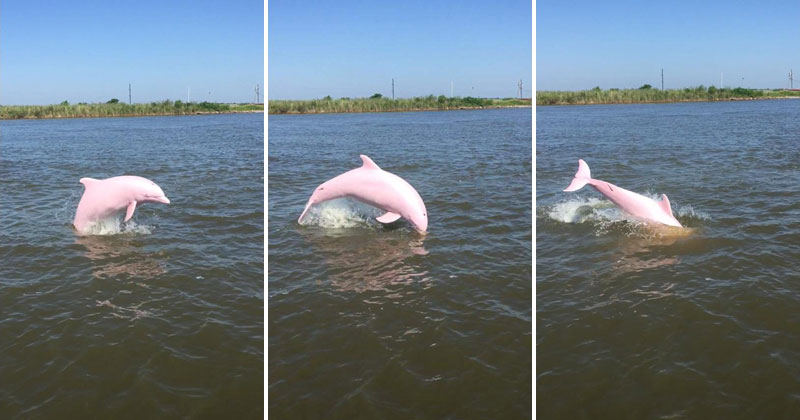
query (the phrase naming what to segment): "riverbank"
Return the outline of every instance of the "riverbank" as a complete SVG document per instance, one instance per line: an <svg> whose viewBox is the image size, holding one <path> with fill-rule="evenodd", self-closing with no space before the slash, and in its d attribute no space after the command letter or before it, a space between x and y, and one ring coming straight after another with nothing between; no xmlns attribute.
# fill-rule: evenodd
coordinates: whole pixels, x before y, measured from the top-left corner
<svg viewBox="0 0 800 420"><path fill-rule="evenodd" d="M521 99L509 98L499 99L464 97L429 96L399 99L392 99L375 96L371 98L345 98L333 99L329 97L312 100L270 100L268 106L268 114L340 113L391 112L428 111L470 109L504 108L515 107L531 107L531 99Z"/></svg>
<svg viewBox="0 0 800 420"><path fill-rule="evenodd" d="M19 119L43 119L76 118L118 117L155 116L162 116L235 113L264 112L264 104L231 104L204 102L194 103L196 102L187 103L180 101L167 101L160 102L129 104L114 102L90 104L86 103L70 104L66 102L56 105L22 105L0 106L0 120Z"/></svg>
<svg viewBox="0 0 800 420"><path fill-rule="evenodd" d="M700 86L692 88L659 90L651 88L629 89L620 90L616 89L602 90L598 88L581 91L540 91L536 93L536 105L576 105L609 104L653 103L688 102L738 101L745 100L771 99L800 98L800 91L790 90L760 90L741 88L727 89L718 89L713 86L707 87Z"/></svg>

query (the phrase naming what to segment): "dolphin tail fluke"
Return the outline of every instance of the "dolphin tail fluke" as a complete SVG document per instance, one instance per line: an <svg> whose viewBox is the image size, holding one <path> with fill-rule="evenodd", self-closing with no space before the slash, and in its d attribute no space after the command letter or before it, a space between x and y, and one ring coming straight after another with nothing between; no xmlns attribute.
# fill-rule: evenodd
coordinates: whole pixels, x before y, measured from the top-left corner
<svg viewBox="0 0 800 420"><path fill-rule="evenodd" d="M591 176L590 171L588 164L580 158L579 163L579 167L572 181L569 186L565 189L563 191L567 192L579 190L584 186L591 180Z"/></svg>

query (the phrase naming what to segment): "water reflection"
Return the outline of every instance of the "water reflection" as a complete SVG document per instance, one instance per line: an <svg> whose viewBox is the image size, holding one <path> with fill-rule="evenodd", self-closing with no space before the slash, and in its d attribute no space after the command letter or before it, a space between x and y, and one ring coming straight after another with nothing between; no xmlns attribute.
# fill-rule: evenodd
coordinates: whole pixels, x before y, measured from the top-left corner
<svg viewBox="0 0 800 420"><path fill-rule="evenodd" d="M92 273L95 278L102 279L129 280L133 281L153 278L165 274L166 270L163 258L159 253L149 253L141 251L134 238L129 235L115 235L113 236L76 236L75 243L83 246L86 250L84 255L92 262Z"/></svg>
<svg viewBox="0 0 800 420"><path fill-rule="evenodd" d="M397 285L406 285L416 282L426 282L428 271L421 267L421 260L429 253L424 247L425 237L411 232L386 229L329 229L313 227L300 230L302 234L315 250L323 256L331 284L336 290L358 292L382 290L387 291L395 290Z"/></svg>
<svg viewBox="0 0 800 420"><path fill-rule="evenodd" d="M681 260L673 255L663 255L662 249L673 245L677 242L694 234L696 229L686 228L679 228L649 224L639 226L635 235L621 237L617 241L617 252L613 253L615 259L612 270L617 275L648 270L677 264Z"/></svg>

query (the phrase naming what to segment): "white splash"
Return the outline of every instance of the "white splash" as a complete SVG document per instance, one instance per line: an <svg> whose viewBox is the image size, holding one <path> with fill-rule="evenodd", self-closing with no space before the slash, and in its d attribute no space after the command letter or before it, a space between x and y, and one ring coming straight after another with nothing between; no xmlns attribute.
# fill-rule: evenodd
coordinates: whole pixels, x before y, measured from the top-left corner
<svg viewBox="0 0 800 420"><path fill-rule="evenodd" d="M384 213L379 209L351 199L342 198L328 201L312 207L300 223L303 225L313 225L328 228L348 228L360 226L377 226L375 218Z"/></svg>
<svg viewBox="0 0 800 420"><path fill-rule="evenodd" d="M547 213L551 219L564 223L576 223L608 221L619 221L626 220L626 214L617 208L614 204L609 201L596 198L589 198L577 197L551 205Z"/></svg>
<svg viewBox="0 0 800 420"><path fill-rule="evenodd" d="M128 234L136 234L147 235L151 234L150 226L142 225L136 223L132 220L126 223L122 222L122 218L118 215L96 221L87 228L83 233L85 235L105 235Z"/></svg>
<svg viewBox="0 0 800 420"><path fill-rule="evenodd" d="M665 237L681 237L694 231L699 221L711 220L711 217L704 213L695 211L690 205L682 205L672 202L673 212L685 228L654 229L654 225L634 217L618 208L611 201L592 197L577 196L545 207L543 213L551 219L562 223L575 224L590 224L596 236L602 236L612 232L630 237L650 239ZM661 199L660 195L644 192L643 195L656 201Z"/></svg>

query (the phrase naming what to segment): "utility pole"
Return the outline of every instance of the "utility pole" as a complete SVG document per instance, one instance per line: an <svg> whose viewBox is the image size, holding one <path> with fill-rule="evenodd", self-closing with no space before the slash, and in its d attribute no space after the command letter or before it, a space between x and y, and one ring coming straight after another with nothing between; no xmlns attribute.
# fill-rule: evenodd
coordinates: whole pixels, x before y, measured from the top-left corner
<svg viewBox="0 0 800 420"><path fill-rule="evenodd" d="M663 67L661 70L661 89L663 92L664 88L664 80Z"/></svg>
<svg viewBox="0 0 800 420"><path fill-rule="evenodd" d="M789 88L792 89L793 89L793 74L791 68L788 76L789 80Z"/></svg>
<svg viewBox="0 0 800 420"><path fill-rule="evenodd" d="M394 84L394 80L392 77L392 99L395 100L395 93Z"/></svg>
<svg viewBox="0 0 800 420"><path fill-rule="evenodd" d="M260 86L258 83L255 88L256 102L256 103L260 103Z"/></svg>
<svg viewBox="0 0 800 420"><path fill-rule="evenodd" d="M131 105L132 104L131 99L131 85L129 82L129 105Z"/></svg>
<svg viewBox="0 0 800 420"><path fill-rule="evenodd" d="M522 80L519 80L518 85L519 96L520 100L522 98L522 94L523 86Z"/></svg>

